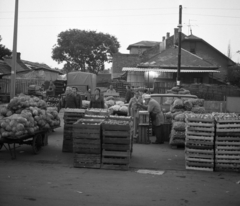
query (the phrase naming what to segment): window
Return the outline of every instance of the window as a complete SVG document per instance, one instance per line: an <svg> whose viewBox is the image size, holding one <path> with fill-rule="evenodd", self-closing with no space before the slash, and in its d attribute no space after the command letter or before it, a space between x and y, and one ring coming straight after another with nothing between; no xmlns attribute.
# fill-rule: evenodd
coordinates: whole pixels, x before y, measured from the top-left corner
<svg viewBox="0 0 240 206"><path fill-rule="evenodd" d="M190 42L190 52L194 54L196 54L196 42Z"/></svg>
<svg viewBox="0 0 240 206"><path fill-rule="evenodd" d="M201 77L195 77L194 79L193 77L193 82L196 83L203 83L203 78Z"/></svg>

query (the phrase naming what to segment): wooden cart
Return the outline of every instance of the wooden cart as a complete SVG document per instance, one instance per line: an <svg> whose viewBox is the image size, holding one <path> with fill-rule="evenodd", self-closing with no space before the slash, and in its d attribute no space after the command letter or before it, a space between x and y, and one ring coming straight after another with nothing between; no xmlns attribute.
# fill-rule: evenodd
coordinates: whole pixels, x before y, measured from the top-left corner
<svg viewBox="0 0 240 206"><path fill-rule="evenodd" d="M3 146L4 147L9 151L12 158L12 159L16 159L16 145L24 145L22 144L31 145L32 147L32 149L34 154L38 154L42 146L46 146L48 143L48 136L49 130L39 130L33 134L29 134L23 135L17 138L18 139L1 138L0 141L0 150Z"/></svg>

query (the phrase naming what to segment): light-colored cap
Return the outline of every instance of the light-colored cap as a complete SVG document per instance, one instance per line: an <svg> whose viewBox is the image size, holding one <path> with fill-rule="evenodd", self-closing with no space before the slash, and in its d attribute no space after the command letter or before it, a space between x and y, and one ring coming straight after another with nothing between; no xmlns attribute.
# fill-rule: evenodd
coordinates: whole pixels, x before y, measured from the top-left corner
<svg viewBox="0 0 240 206"><path fill-rule="evenodd" d="M143 99L150 99L151 97L151 95L147 94L146 93L143 97Z"/></svg>

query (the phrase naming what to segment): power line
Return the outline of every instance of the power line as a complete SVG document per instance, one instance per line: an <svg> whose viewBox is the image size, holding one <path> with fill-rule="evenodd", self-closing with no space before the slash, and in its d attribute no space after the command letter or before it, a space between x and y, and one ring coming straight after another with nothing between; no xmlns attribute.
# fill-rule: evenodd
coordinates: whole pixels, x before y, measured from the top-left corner
<svg viewBox="0 0 240 206"><path fill-rule="evenodd" d="M46 12L48 13L49 12L72 12L77 11L75 12L84 11L124 11L141 10L155 10L176 9L176 7L167 7L163 8L163 7L161 8L141 8L135 9L137 8L123 9L88 9L72 10L41 10L37 11L39 10L29 11L31 10L19 11L22 12L32 12L30 13L35 12L33 13L38 12L40 13L43 12L43 13ZM15 11L13 11L0 11L2 13L11 13Z"/></svg>
<svg viewBox="0 0 240 206"><path fill-rule="evenodd" d="M57 16L51 17L19 17L19 19L44 19L48 18L46 19L67 18L82 18L86 17L88 18L103 17L118 17L133 16L155 16L170 15L174 15L178 13L167 13L163 14L159 13L160 14L147 14L143 15L145 14L137 15L117 15L111 16L107 15L101 16L103 15L95 16L80 16L76 17L78 16L66 17L55 17ZM13 19L13 17L0 17L0 19Z"/></svg>
<svg viewBox="0 0 240 206"><path fill-rule="evenodd" d="M199 7L185 7L183 8L189 9L204 10L240 10L240 8L207 8L205 7L206 8L201 7L203 8Z"/></svg>
<svg viewBox="0 0 240 206"><path fill-rule="evenodd" d="M199 16L208 16L215 17L228 18L240 18L240 17L234 16L227 16L213 15L209 15L205 14L207 15L203 14L199 14L193 13L195 14L188 13L184 13L188 15Z"/></svg>

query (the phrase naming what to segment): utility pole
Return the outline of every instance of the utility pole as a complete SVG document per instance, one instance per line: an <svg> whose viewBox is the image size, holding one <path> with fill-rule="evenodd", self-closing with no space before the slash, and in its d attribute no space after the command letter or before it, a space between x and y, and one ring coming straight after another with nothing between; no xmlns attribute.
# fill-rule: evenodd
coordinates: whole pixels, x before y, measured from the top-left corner
<svg viewBox="0 0 240 206"><path fill-rule="evenodd" d="M181 62L181 38L182 34L181 36L182 30L182 5L179 5L179 22L178 29L179 27L178 34L178 61L177 76L177 86L180 86L180 78Z"/></svg>
<svg viewBox="0 0 240 206"><path fill-rule="evenodd" d="M11 85L10 90L11 88L10 95L11 100L15 95L15 88L16 72L16 66L17 62L16 64L17 58L17 37L18 21L18 0L15 0L15 9L14 26L13 43L12 61L11 78Z"/></svg>

